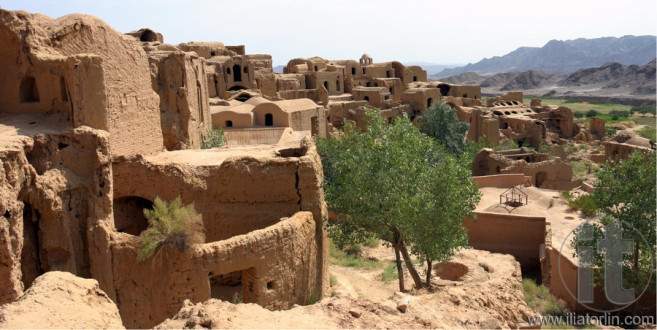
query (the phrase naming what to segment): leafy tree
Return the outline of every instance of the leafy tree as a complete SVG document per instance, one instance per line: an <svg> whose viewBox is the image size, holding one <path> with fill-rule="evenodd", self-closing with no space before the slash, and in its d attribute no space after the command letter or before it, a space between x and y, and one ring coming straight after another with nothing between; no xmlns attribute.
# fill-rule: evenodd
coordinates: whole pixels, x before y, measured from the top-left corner
<svg viewBox="0 0 657 330"><path fill-rule="evenodd" d="M144 209L144 214L148 220L149 226L140 236L140 248L137 259L140 261L144 261L152 257L159 248L166 246L174 247L181 251L186 250L190 245L203 243L204 239L202 216L194 210L194 204L183 205L180 196L169 203L157 197L154 202L153 209Z"/></svg>
<svg viewBox="0 0 657 330"><path fill-rule="evenodd" d="M455 155L463 154L465 142L465 136L469 128L469 124L463 122L458 119L456 115L456 111L446 104L442 102L436 102L429 107L424 115L419 117L420 131L434 138L442 144Z"/></svg>
<svg viewBox="0 0 657 330"><path fill-rule="evenodd" d="M599 116L599 112L597 110L593 109L589 110L588 110L585 115L590 118L591 117L595 117Z"/></svg>
<svg viewBox="0 0 657 330"><path fill-rule="evenodd" d="M654 270L653 258L657 256L656 251L656 196L656 161L654 152L645 152L635 151L628 159L616 161L610 159L597 175L598 181L595 185L595 192L591 195L596 206L603 215L599 223L591 223L593 238L587 240L583 238L581 228L575 235L574 247L586 246L591 245L596 252L594 258L594 265L601 266L605 263L602 254L595 249L598 240L603 237L603 226L608 225L616 221L620 222L623 239L631 239L633 243L633 253L626 255L623 263L624 269L624 278L629 280L631 285L638 287L644 285ZM650 284L654 285L654 275Z"/></svg>
<svg viewBox="0 0 657 330"><path fill-rule="evenodd" d="M400 290L404 290L401 260L402 258L417 287L423 287L422 281L411 261L407 245L411 246L412 253L427 261L429 268L434 261L440 262L448 259L458 248L467 244L467 233L462 224L465 218L470 215L478 203L480 196L476 185L471 178L469 168L455 158L433 139L423 134L405 117L399 119L388 125L376 111L369 111L365 117L367 128L363 131L348 122L338 139L318 139L317 144L322 160L325 176L324 187L329 208L339 215L339 221L329 222L329 232L333 240L342 244L359 241L372 236L388 242L393 246L396 258Z"/></svg>

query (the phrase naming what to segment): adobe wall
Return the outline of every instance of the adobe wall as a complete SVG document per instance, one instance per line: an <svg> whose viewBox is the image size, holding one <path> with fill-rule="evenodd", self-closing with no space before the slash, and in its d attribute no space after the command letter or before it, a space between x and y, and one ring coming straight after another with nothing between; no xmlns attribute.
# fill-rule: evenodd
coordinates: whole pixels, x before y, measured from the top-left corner
<svg viewBox="0 0 657 330"><path fill-rule="evenodd" d="M31 126L45 133L28 136L2 136L2 146L0 150L0 162L4 165L0 172L0 245L0 304L13 301L27 288L38 275L48 271L67 271L79 276L96 278L104 290L111 289L110 257L107 253L109 240L108 235L112 220L111 197L112 186L107 133L84 127L49 133L43 126L57 121L56 117L41 117L37 115L12 117L3 114L1 122L20 131L29 131L29 127L21 127L19 122L36 123ZM114 297L112 290L107 295Z"/></svg>
<svg viewBox="0 0 657 330"><path fill-rule="evenodd" d="M469 237L469 245L476 249L485 250L497 253L511 254L520 262L523 267L532 268L540 267L539 255L543 244L545 243L546 221L545 217L526 216L496 213L480 212L474 212L476 219L469 217L463 222L468 231Z"/></svg>
<svg viewBox="0 0 657 330"><path fill-rule="evenodd" d="M132 37L121 34L100 20L90 16L75 14L54 19L41 15L0 10L0 37L4 46L1 58L10 60L0 62L4 78L0 78L0 112L51 112L64 112L75 126L85 125L109 131L110 148L114 155L147 154L162 150L163 142L159 119L158 95L151 88L148 60L140 42Z"/></svg>
<svg viewBox="0 0 657 330"><path fill-rule="evenodd" d="M211 120L209 108L207 79L205 70L204 61L193 53L187 53L179 51L173 52L150 52L148 58L153 71L152 80L153 89L159 93L160 99L160 123L164 141L164 145L167 150L196 149L201 147L202 138L211 128Z"/></svg>
<svg viewBox="0 0 657 330"><path fill-rule="evenodd" d="M315 222L310 212L299 212L288 218L284 218L265 228L225 240L195 246L191 252L180 252L174 249L165 250L161 254L141 263L135 261L138 250L137 239L126 234L118 234L112 247L114 284L116 288L118 305L124 325L129 328L149 328L174 315L181 307L184 300L189 299L195 303L211 299L212 289L210 279L217 276L241 271L242 297L244 303L257 303L269 309L286 309L295 304L305 304L313 294L318 294L318 288L322 285L315 282L322 268L316 268L317 250L307 248L316 244Z"/></svg>
<svg viewBox="0 0 657 330"><path fill-rule="evenodd" d="M528 182L531 182L531 177L526 176L520 173L521 174L503 174L495 175L475 176L471 178L476 182L479 188L486 187L508 188L513 186L522 185Z"/></svg>
<svg viewBox="0 0 657 330"><path fill-rule="evenodd" d="M285 133L291 134L291 130L289 128L277 127L272 127L268 128L242 129L224 129L225 145L230 146L264 144L277 144Z"/></svg>

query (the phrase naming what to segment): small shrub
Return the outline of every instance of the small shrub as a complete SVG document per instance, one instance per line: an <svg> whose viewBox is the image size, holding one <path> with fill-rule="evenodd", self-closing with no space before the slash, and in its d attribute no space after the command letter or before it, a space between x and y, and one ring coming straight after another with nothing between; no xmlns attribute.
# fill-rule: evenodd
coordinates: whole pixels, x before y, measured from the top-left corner
<svg viewBox="0 0 657 330"><path fill-rule="evenodd" d="M581 111L575 111L574 113L574 117L577 118L583 118L585 117L585 113Z"/></svg>
<svg viewBox="0 0 657 330"><path fill-rule="evenodd" d="M331 241L329 241L329 247L330 263L336 265L347 267L362 268L376 268L381 266L380 262L376 261L368 260L364 259L358 255L350 254L340 249Z"/></svg>
<svg viewBox="0 0 657 330"><path fill-rule="evenodd" d="M585 113L585 116L590 118L591 117L595 117L599 115L599 112L593 109L589 110Z"/></svg>
<svg viewBox="0 0 657 330"><path fill-rule="evenodd" d="M372 238L368 238L363 244L368 247L373 248L377 247L380 245L380 241L379 239L375 237L370 237Z"/></svg>
<svg viewBox="0 0 657 330"><path fill-rule="evenodd" d="M144 209L144 214L148 220L149 226L139 237L140 243L140 247L137 259L140 261L144 261L152 257L159 248L169 247L175 248L180 251L184 251L194 244L198 244L204 242L203 224L201 215L195 211L193 204L183 205L180 197L169 203L157 197L154 202L152 210L148 209Z"/></svg>
<svg viewBox="0 0 657 330"><path fill-rule="evenodd" d="M201 143L201 148L204 149L216 148L221 146L225 143L224 135L224 131L222 127L218 127L220 128L215 128L210 130L206 132L205 136Z"/></svg>
<svg viewBox="0 0 657 330"><path fill-rule="evenodd" d="M586 216L593 216L596 214L597 210L598 209L592 196L590 195L583 195L579 197L578 197L576 201L576 202L578 206L581 210L582 214Z"/></svg>
<svg viewBox="0 0 657 330"><path fill-rule="evenodd" d="M393 281L398 279L398 274L395 262L388 264L384 269L382 274L381 275L381 280L386 283L389 283Z"/></svg>
<svg viewBox="0 0 657 330"><path fill-rule="evenodd" d="M655 141L657 140L657 131L655 127L653 126L646 126L637 131L639 135L650 140Z"/></svg>
<svg viewBox="0 0 657 330"><path fill-rule="evenodd" d="M330 286L332 287L336 285L337 285L338 281L336 277L334 276L336 275L330 274Z"/></svg>

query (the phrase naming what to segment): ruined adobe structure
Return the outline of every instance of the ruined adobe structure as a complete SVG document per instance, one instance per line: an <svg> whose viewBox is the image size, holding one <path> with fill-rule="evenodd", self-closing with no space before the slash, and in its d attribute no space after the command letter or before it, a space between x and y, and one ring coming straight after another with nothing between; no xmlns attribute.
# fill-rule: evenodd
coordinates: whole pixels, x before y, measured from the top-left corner
<svg viewBox="0 0 657 330"><path fill-rule="evenodd" d="M212 124L209 98L216 93L209 87L206 60L197 53L170 46L151 47L150 43L162 41L161 35L147 29L133 32L138 38L118 32L98 19L83 15L71 15L56 19L24 12L0 10L0 127L0 281L0 303L15 301L43 272L62 271L97 280L101 289L117 304L125 327L151 327L177 312L185 299L200 302L214 296L229 300L234 297L272 309L285 309L323 295L328 287L326 236L322 221L327 216L321 186L323 170L309 132L283 128L274 144L203 150L198 147ZM147 226L142 210L158 196L168 200L180 196L185 204L193 202L197 211L202 214L206 240L185 252L164 248L159 255L143 263L137 262L138 236Z"/></svg>
<svg viewBox="0 0 657 330"><path fill-rule="evenodd" d="M570 190L582 184L581 180L572 180L572 168L559 157L552 158L547 153L540 153L534 150L524 147L521 148L501 151L497 152L487 148L480 150L475 156L472 167L473 176L483 176L501 174L522 174L531 178L529 181L534 187L556 190Z"/></svg>

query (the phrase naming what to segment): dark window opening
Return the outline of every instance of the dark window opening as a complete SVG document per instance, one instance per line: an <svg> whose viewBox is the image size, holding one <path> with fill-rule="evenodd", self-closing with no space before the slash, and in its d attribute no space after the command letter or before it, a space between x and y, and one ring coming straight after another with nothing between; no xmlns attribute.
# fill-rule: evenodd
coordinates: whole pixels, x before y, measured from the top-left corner
<svg viewBox="0 0 657 330"><path fill-rule="evenodd" d="M519 140L517 141L518 147L522 147L524 145L525 141L523 140Z"/></svg>
<svg viewBox="0 0 657 330"><path fill-rule="evenodd" d="M231 120L227 120L226 122L225 120L225 127L233 127L233 122Z"/></svg>
<svg viewBox="0 0 657 330"><path fill-rule="evenodd" d="M233 81L237 82L241 82L242 81L241 76L241 69L239 65L234 65L233 67L234 77Z"/></svg>
<svg viewBox="0 0 657 330"><path fill-rule="evenodd" d="M149 200L140 197L132 196L119 198L114 200L113 206L115 227L118 232L126 233L132 235L138 236L142 232L148 228L148 221L144 214L144 209L153 209L153 203Z"/></svg>
<svg viewBox="0 0 657 330"><path fill-rule="evenodd" d="M143 32L140 37L140 41L145 42L153 42L158 41L158 37L157 34L150 30L147 30Z"/></svg>
<svg viewBox="0 0 657 330"><path fill-rule="evenodd" d="M366 72L366 68L362 68L362 73L365 74Z"/></svg>
<svg viewBox="0 0 657 330"><path fill-rule="evenodd" d="M385 95L384 99L387 100L389 100L389 95Z"/></svg>
<svg viewBox="0 0 657 330"><path fill-rule="evenodd" d="M324 81L323 84L324 88L328 91L329 90L329 86L328 81Z"/></svg>
<svg viewBox="0 0 657 330"><path fill-rule="evenodd" d="M371 83L370 82L366 82L366 87L371 87Z"/></svg>
<svg viewBox="0 0 657 330"><path fill-rule="evenodd" d="M211 272L209 275L210 288L211 292L210 297L213 298L236 304L243 302L243 287L242 282L243 276L242 271L237 271L226 274L215 275Z"/></svg>
<svg viewBox="0 0 657 330"><path fill-rule="evenodd" d="M231 74L231 72L230 68L227 68L226 71L227 74Z"/></svg>
<svg viewBox="0 0 657 330"><path fill-rule="evenodd" d="M378 87L378 83L376 81L374 84L375 87Z"/></svg>
<svg viewBox="0 0 657 330"><path fill-rule="evenodd" d="M318 66L314 66L314 71L318 71Z"/></svg>
<svg viewBox="0 0 657 330"><path fill-rule="evenodd" d="M248 74L248 67L244 67L243 70L244 73L247 74Z"/></svg>
<svg viewBox="0 0 657 330"><path fill-rule="evenodd" d="M451 88L449 85L445 84L442 84L438 86L440 90L441 95L443 96L447 96Z"/></svg>
<svg viewBox="0 0 657 330"><path fill-rule="evenodd" d="M496 169L496 173L500 173L501 171L499 166L497 166Z"/></svg>
<svg viewBox="0 0 657 330"><path fill-rule="evenodd" d="M23 103L40 102L39 94L36 82L33 77L25 77L21 82L19 92L20 102Z"/></svg>
<svg viewBox="0 0 657 330"><path fill-rule="evenodd" d="M463 96L463 98L467 98L467 94L463 94L462 98Z"/></svg>
<svg viewBox="0 0 657 330"><path fill-rule="evenodd" d="M416 82L417 80L417 76L413 76L413 81Z"/></svg>
<svg viewBox="0 0 657 330"><path fill-rule="evenodd" d="M266 286L267 288L267 290L274 290L276 286L276 282L274 281L269 281Z"/></svg>
<svg viewBox="0 0 657 330"><path fill-rule="evenodd" d="M338 81L336 81L336 91L339 91L340 89L340 82Z"/></svg>
<svg viewBox="0 0 657 330"><path fill-rule="evenodd" d="M356 68L354 67L352 67L351 70L352 75L355 75L356 73Z"/></svg>
<svg viewBox="0 0 657 330"><path fill-rule="evenodd" d="M429 108L433 102L432 98L428 98L427 101L427 108Z"/></svg>
<svg viewBox="0 0 657 330"><path fill-rule="evenodd" d="M367 101L368 103L370 100L368 96L364 96L363 100Z"/></svg>
<svg viewBox="0 0 657 330"><path fill-rule="evenodd" d="M267 113L266 115L265 113L265 126L273 126L273 115L271 113Z"/></svg>
<svg viewBox="0 0 657 330"><path fill-rule="evenodd" d="M210 53L211 57L212 57L216 56L216 52L212 51Z"/></svg>
<svg viewBox="0 0 657 330"><path fill-rule="evenodd" d="M507 125L509 124L505 122L503 123L502 124L502 129L507 129L509 125Z"/></svg>
<svg viewBox="0 0 657 330"><path fill-rule="evenodd" d="M391 77L391 72L390 71L386 71L386 77L389 78Z"/></svg>
<svg viewBox="0 0 657 330"><path fill-rule="evenodd" d="M389 87L389 90L390 94L394 94L394 88L393 87Z"/></svg>
<svg viewBox="0 0 657 330"><path fill-rule="evenodd" d="M67 102L68 100L68 92L66 87L66 83L64 77L60 77L60 97L63 102Z"/></svg>

